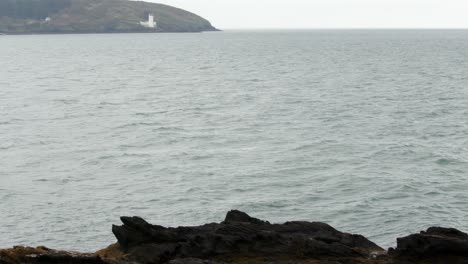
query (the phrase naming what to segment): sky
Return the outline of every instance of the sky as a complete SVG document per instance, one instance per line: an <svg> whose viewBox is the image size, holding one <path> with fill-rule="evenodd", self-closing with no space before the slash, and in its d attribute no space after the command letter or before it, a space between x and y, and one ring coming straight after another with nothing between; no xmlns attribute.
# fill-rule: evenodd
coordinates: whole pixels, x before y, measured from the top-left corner
<svg viewBox="0 0 468 264"><path fill-rule="evenodd" d="M153 2L166 4L182 8L200 15L209 20L216 27L222 29L271 29L294 28L298 29L327 28L468 28L468 0L145 0Z"/></svg>

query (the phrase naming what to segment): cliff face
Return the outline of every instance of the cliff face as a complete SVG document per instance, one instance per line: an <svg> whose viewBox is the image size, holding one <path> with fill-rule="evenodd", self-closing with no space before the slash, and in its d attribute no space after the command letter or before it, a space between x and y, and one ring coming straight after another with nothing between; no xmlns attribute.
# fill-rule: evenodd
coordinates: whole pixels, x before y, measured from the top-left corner
<svg viewBox="0 0 468 264"><path fill-rule="evenodd" d="M13 34L46 33L96 33L141 32L191 32L212 31L216 30L209 21L197 15L184 10L160 4L122 0L27 0L3 0L0 4L0 33ZM154 28L146 28L140 25L140 21L147 21L149 13L153 14L158 26Z"/></svg>

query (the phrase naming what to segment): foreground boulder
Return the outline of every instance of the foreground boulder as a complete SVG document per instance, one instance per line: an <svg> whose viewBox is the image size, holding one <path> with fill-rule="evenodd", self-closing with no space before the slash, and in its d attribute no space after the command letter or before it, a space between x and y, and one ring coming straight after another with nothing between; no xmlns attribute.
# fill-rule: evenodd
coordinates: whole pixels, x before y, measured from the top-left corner
<svg viewBox="0 0 468 264"><path fill-rule="evenodd" d="M397 239L397 248L390 251L397 256L409 257L426 258L441 256L453 256L468 257L468 235L458 230L451 228L432 227L427 230L420 233Z"/></svg>
<svg viewBox="0 0 468 264"><path fill-rule="evenodd" d="M315 222L288 222L284 224L274 224L251 217L241 211L232 211L227 214L225 222L192 227L167 228L150 224L138 217L122 217L123 226L113 226L112 230L118 240L120 246L125 253L128 261L134 261L140 263L165 263L171 260L182 258L215 259L222 257L275 257L279 258L286 257L293 259L316 257L340 257L344 258L365 257L376 251L384 250L361 235L356 235L339 232L327 224Z"/></svg>

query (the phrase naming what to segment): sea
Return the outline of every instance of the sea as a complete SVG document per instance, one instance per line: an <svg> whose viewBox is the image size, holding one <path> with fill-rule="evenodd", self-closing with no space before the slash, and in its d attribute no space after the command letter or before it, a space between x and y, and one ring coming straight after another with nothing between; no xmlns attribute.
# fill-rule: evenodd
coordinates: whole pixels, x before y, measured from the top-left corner
<svg viewBox="0 0 468 264"><path fill-rule="evenodd" d="M454 227L468 232L468 30L264 30L174 34L100 34L0 36L0 248L22 245L89 251L95 251L115 242L110 226L120 223L119 216L141 216L151 223L166 226L184 226L223 221L226 211L237 209L274 223L297 220L326 222L341 231L362 234L383 247L395 246L397 237L420 231L432 226Z"/></svg>

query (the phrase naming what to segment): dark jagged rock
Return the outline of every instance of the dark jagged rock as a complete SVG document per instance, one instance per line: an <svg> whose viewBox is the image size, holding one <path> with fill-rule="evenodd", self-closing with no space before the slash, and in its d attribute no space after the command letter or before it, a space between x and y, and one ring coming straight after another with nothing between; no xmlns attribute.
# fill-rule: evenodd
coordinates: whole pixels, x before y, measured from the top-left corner
<svg viewBox="0 0 468 264"><path fill-rule="evenodd" d="M397 256L410 257L416 257L420 258L423 257L446 256L463 256L468 257L468 234L462 232L456 229L450 228L432 227L418 234L414 234L401 238L397 238L397 248L390 251ZM468 263L468 259L466 259L466 263Z"/></svg>
<svg viewBox="0 0 468 264"><path fill-rule="evenodd" d="M240 211L232 211L227 214L224 222L217 224L211 224L195 227L166 228L150 224L138 217L122 217L123 226L113 226L113 231L119 242L129 259L141 263L164 263L172 259L183 258L191 258L208 259L221 256L289 256L293 258L320 256L351 257L360 257L367 256L374 251L384 251L379 247L362 236L349 234L340 232L325 223L295 222L288 222L284 224L272 224L252 217Z"/></svg>
<svg viewBox="0 0 468 264"><path fill-rule="evenodd" d="M227 213L227 214L223 223L226 224L239 223L243 223L262 224L271 224L267 221L265 221L255 218L254 218L243 212L236 210L232 210Z"/></svg>
<svg viewBox="0 0 468 264"><path fill-rule="evenodd" d="M252 217L245 213L235 210L229 212L223 222L193 227L168 228L151 224L139 217L122 217L123 226L113 226L112 230L119 242L92 254L53 250L45 247L15 247L11 249L0 250L0 264L150 264L301 264L468 264L468 234L449 228L433 227L424 232L397 239L397 249L391 249L387 252L361 235L356 235L340 232L326 224L318 222L287 222L283 224L274 224Z"/></svg>

